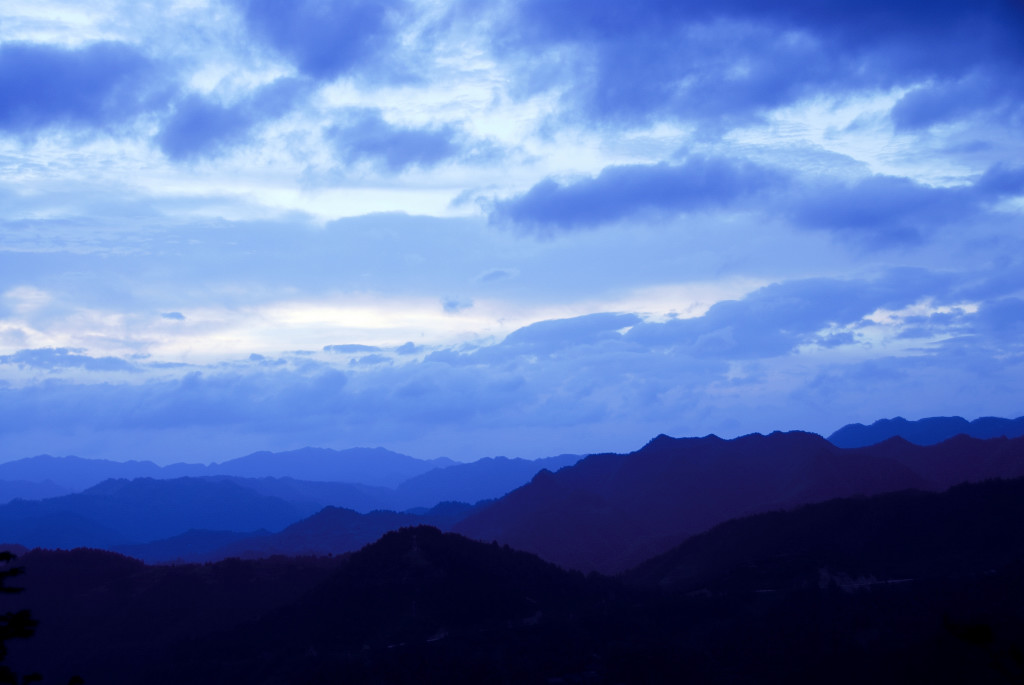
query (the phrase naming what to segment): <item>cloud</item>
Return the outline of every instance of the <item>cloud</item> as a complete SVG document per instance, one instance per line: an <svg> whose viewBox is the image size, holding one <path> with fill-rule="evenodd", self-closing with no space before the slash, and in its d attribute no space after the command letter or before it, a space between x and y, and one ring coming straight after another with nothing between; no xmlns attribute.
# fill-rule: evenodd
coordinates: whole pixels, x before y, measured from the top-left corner
<svg viewBox="0 0 1024 685"><path fill-rule="evenodd" d="M164 95L161 91L161 75L155 64L131 46L117 42L101 42L74 49L24 42L7 42L0 45L0 131L30 135L48 127L65 126L104 130L123 124L139 114L162 106Z"/></svg>
<svg viewBox="0 0 1024 685"><path fill-rule="evenodd" d="M379 109L368 108L349 110L349 120L345 123L329 127L325 132L326 139L333 145L337 157L347 165L367 162L383 168L392 173L399 173L413 167L428 169L450 160L464 158L473 153L465 135L455 126L447 124L438 127L416 128L390 124L383 117Z"/></svg>
<svg viewBox="0 0 1024 685"><path fill-rule="evenodd" d="M948 278L914 270L896 270L877 280L847 280L824 278L803 279L774 284L758 289L739 300L728 300L715 303L703 316L656 323L642 323L634 326L624 337L647 348L661 348L699 358L740 360L749 359L766 359L790 354L803 345L824 343L826 347L851 340L844 330L821 338L820 332L830 328L844 328L862 323L867 316L880 309L897 311L928 297L944 298L949 294Z"/></svg>
<svg viewBox="0 0 1024 685"><path fill-rule="evenodd" d="M67 348L42 348L21 350L13 354L0 356L0 363L13 364L24 367L48 370L79 368L84 370L101 372L118 371L139 372L140 368L120 358L109 356L99 358L81 354L81 350L71 350Z"/></svg>
<svg viewBox="0 0 1024 685"><path fill-rule="evenodd" d="M975 184L976 191L982 199L986 199L990 201L1024 195L1024 166L1010 167L1003 164L996 164L989 168L978 180Z"/></svg>
<svg viewBox="0 0 1024 685"><path fill-rule="evenodd" d="M185 320L185 315L179 312L164 312L166 313L161 313L161 317L165 319L181 321Z"/></svg>
<svg viewBox="0 0 1024 685"><path fill-rule="evenodd" d="M1018 116L1024 111L1021 101L1024 96L1024 77L1008 81L1000 77L996 78L986 74L972 74L957 80L923 85L902 96L892 109L891 118L898 131L909 131L928 128L935 125L967 118L976 112L989 109L1001 110L1005 115Z"/></svg>
<svg viewBox="0 0 1024 685"><path fill-rule="evenodd" d="M968 317L968 322L973 323L975 333L984 340L989 339L996 341L1012 349L1018 354L1024 353L1024 299L1017 297L1006 297L983 303L973 317Z"/></svg>
<svg viewBox="0 0 1024 685"><path fill-rule="evenodd" d="M494 54L518 67L520 89L529 94L551 89L562 90L565 103L578 115L590 120L634 126L662 119L693 121L711 129L727 129L812 96L887 89L932 83L957 85L970 91L974 108L998 108L1021 98L983 85L1011 82L1018 88L1024 16L1018 2L942 3L930 5L926 19L917 3L761 3L745 0L675 3L647 0L631 4L628 13L612 0L563 2L527 0L504 15L493 35ZM950 92L926 96L915 97L932 101L905 105L897 116L907 125L920 125L947 118L962 106Z"/></svg>
<svg viewBox="0 0 1024 685"><path fill-rule="evenodd" d="M927 185L908 178L878 174L846 182L824 177L806 181L802 186L794 186L792 197L782 201L790 206L784 210L798 226L810 229L826 229L848 237L859 237L877 245L918 241L937 228L952 225L964 225L985 217L991 206L1003 198L1024 195L1024 167L1014 167L998 164L991 167L973 183L949 187Z"/></svg>
<svg viewBox="0 0 1024 685"><path fill-rule="evenodd" d="M400 355L409 355L418 353L424 349L423 347L415 344L410 341L403 344L395 349L395 352Z"/></svg>
<svg viewBox="0 0 1024 685"><path fill-rule="evenodd" d="M920 240L929 230L965 219L976 211L975 198L963 187L946 188L929 186L906 178L877 174L848 183L825 179L809 183L798 191L798 196L792 201L791 215L796 224L804 228L829 230L854 237L862 237L877 243L895 243Z"/></svg>
<svg viewBox="0 0 1024 685"><path fill-rule="evenodd" d="M250 141L253 130L259 125L282 116L290 110L307 90L306 84L298 79L282 78L262 87L246 98L231 105L224 105L209 97L191 93L178 102L157 137L157 142L164 154L174 161L186 161L219 155L233 147Z"/></svg>
<svg viewBox="0 0 1024 685"><path fill-rule="evenodd" d="M279 2L275 0L239 0L246 24L252 33L289 60L304 74L318 80L332 80L339 77L368 74L385 81L409 80L408 69L399 56L402 48L399 34L412 18L413 6L404 0L350 0L346 2L326 2L322 0L296 0L292 2Z"/></svg>
<svg viewBox="0 0 1024 685"><path fill-rule="evenodd" d="M1004 402L1018 394L1024 366L999 360L1020 352L1024 300L1007 296L975 311L935 307L954 301L960 277L899 268L872 279L800 279L759 288L741 299L718 302L700 317L652 322L632 313L609 312L537 322L514 331L502 341L473 347L440 347L422 359L411 355L426 349L409 342L395 350L404 357L392 359L358 344L338 346L357 358L328 362L346 365L342 371L312 359L273 362L260 355L229 366L184 371L180 378L128 384L51 382L19 387L0 385L0 415L8 445L18 445L32 432L89 435L88 445L160 435L162 444L193 444L198 429L229 434L255 448L295 443L417 445L422 452L470 457L527 449L535 456L573 447L579 451L634 448L660 430L686 435L784 427L829 429L861 416L866 405L880 416L908 405L940 411L982 381L998 381L982 404ZM870 345L863 336L877 311L898 312L923 301L933 302L924 314L901 314L884 326L897 342L902 332L918 330L920 345L909 358L877 336ZM48 350L20 357L44 364L66 364L73 351ZM212 447L192 458L238 456L210 451ZM914 392L928 401L913 404Z"/></svg>
<svg viewBox="0 0 1024 685"><path fill-rule="evenodd" d="M995 201L1024 194L1024 167L994 165L973 183L948 187L928 185L906 177L876 174L849 179L820 174L809 176L751 162L720 158L694 157L679 165L660 164L605 167L597 176L563 184L548 177L523 194L495 202L489 218L492 224L507 225L538 234L594 227L631 219L670 218L701 212L716 212L724 216L739 211L765 214L766 219L785 218L801 229L826 230L876 247L919 242L936 229L981 217Z"/></svg>
<svg viewBox="0 0 1024 685"><path fill-rule="evenodd" d="M750 162L723 158L695 156L678 165L666 164L612 166L604 168L598 176L564 184L548 178L535 185L524 194L496 202L490 216L492 223L509 224L528 230L540 232L594 227L619 221L641 213L676 215L714 209L731 208L772 187L785 184L784 173Z"/></svg>
<svg viewBox="0 0 1024 685"><path fill-rule="evenodd" d="M510 333L499 345L503 350L513 350L518 354L547 354L567 348L582 345L594 345L604 341L621 339L621 330L640 324L641 320L638 315L627 313L596 313L567 319L544 320L534 323Z"/></svg>

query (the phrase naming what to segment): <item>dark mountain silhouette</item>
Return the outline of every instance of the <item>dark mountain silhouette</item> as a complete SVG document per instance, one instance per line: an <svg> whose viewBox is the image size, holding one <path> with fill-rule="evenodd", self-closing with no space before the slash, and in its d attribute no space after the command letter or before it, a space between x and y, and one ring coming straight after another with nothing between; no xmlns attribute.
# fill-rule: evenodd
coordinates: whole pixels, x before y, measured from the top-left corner
<svg viewBox="0 0 1024 685"><path fill-rule="evenodd" d="M922 582L952 575L969 576L1024 563L1024 478L961 484L942 493L907 491L864 497L836 499L782 512L771 512L728 521L690 539L666 553L649 560L624 575L628 582L689 592L699 590L726 592L796 589L807 586L837 583L846 590L893 582Z"/></svg>
<svg viewBox="0 0 1024 685"><path fill-rule="evenodd" d="M234 476L248 478L292 478L298 480L354 483L382 487L394 487L408 479L436 468L443 468L457 463L447 458L421 460L380 448L356 448L341 450L309 447L285 452L258 452L242 457L208 465L183 463L160 466L148 461L128 461L122 462L100 459L86 459L74 456L58 457L44 455L12 461L0 464L0 480L25 481L40 483L48 480L67 490L80 491L109 479L161 478L165 479L210 476Z"/></svg>
<svg viewBox="0 0 1024 685"><path fill-rule="evenodd" d="M969 422L961 416L948 417L933 417L912 421L899 417L878 420L868 426L859 423L849 424L831 434L827 440L840 447L851 448L872 445L898 436L911 443L924 446L937 444L960 434L982 439L1002 437L1012 438L1024 436L1024 417L1013 419L990 417L982 417Z"/></svg>
<svg viewBox="0 0 1024 685"><path fill-rule="evenodd" d="M401 510L417 507L429 507L441 501L453 501L474 503L485 500L498 498L527 482L542 469L555 470L576 463L582 456L565 454L557 456L532 460L505 457L483 458L473 462L435 469L409 479L397 487L391 500L393 508Z"/></svg>
<svg viewBox="0 0 1024 685"><path fill-rule="evenodd" d="M87 683L145 683L144 671L171 665L176 657L175 649L182 641L202 638L256 619L277 607L289 605L326 579L340 562L333 559L272 559L256 561L229 560L215 565L147 566L136 560L113 553L86 549L67 551L32 550L16 561L27 570L18 580L27 589L12 602L30 609L39 626L33 638L12 646L10 658L17 670L34 665L43 673L45 683L65 683L72 674L80 674Z"/></svg>
<svg viewBox="0 0 1024 685"><path fill-rule="evenodd" d="M534 480L455 526L455 531L480 540L497 540L570 568L608 572L621 571L723 521L742 515L838 497L925 486L928 482L903 464L862 451L843 451L815 434L797 432L747 436L728 441L716 437L675 439L660 435L635 453L592 455L556 473L541 472Z"/></svg>
<svg viewBox="0 0 1024 685"><path fill-rule="evenodd" d="M280 499L259 495L234 483L192 478L160 480L142 478L133 480L108 480L81 493L39 501L16 501L0 506L0 535L4 542L49 548L86 546L108 548L116 545L144 542L170 537L197 528L217 530L252 531L261 529L280 530L304 515L292 505Z"/></svg>
<svg viewBox="0 0 1024 685"><path fill-rule="evenodd" d="M572 614L593 605L591 585L582 575L567 573L528 554L477 542L422 526L391 532L343 561L336 572L300 599L232 632L190 643L189 650L180 650L175 661L147 675L147 682L371 682L537 682L537 671L571 668L586 658L575 650L568 661L554 628L566 621L582 622ZM440 653L435 663L418 658L423 648Z"/></svg>

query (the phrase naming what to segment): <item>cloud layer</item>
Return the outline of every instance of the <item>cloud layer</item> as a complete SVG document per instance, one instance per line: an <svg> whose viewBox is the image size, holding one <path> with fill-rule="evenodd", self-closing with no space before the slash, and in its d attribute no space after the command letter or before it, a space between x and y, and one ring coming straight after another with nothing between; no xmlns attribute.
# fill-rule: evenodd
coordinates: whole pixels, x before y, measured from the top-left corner
<svg viewBox="0 0 1024 685"><path fill-rule="evenodd" d="M784 427L830 432L843 423L896 415L1020 415L1024 313L1024 135L1024 10L1018 2L657 2L507 0L502 2L217 0L188 3L107 3L83 13L73 3L4 2L0 12L0 460L46 452L129 458L162 444L162 460L227 458L252 450L318 445L381 445L423 456L527 456L637 447L655 433L727 435Z"/></svg>

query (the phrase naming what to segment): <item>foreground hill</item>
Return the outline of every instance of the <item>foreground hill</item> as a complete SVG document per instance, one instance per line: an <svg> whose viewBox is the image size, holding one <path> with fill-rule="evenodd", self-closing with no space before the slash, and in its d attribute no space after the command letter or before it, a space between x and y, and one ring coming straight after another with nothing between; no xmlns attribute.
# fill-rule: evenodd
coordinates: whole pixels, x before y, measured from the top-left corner
<svg viewBox="0 0 1024 685"><path fill-rule="evenodd" d="M907 491L809 504L791 511L765 513L729 521L701 534L627 572L624 577L632 583L690 592L780 591L836 583L848 590L896 582L930 582L947 576L970 576L1024 564L1024 478L963 484L942 493Z"/></svg>
<svg viewBox="0 0 1024 685"><path fill-rule="evenodd" d="M722 526L619 579L567 572L532 555L423 527L401 529L344 558L286 558L153 568L114 554L89 551L27 553L20 561L27 571L16 579L29 589L12 600L32 609L41 623L35 638L11 644L9 665L18 673L42 667L47 682L65 682L74 673L96 683L365 683L791 683L1020 682L1024 673L1024 570L1018 542L1024 538L1024 481L963 486L941 495L914 493L834 501L783 514L762 514Z"/></svg>
<svg viewBox="0 0 1024 685"><path fill-rule="evenodd" d="M982 417L969 422L960 416L949 417L933 417L912 421L899 417L891 419L881 419L867 426L859 423L849 424L831 434L827 440L840 447L849 448L868 446L896 437L918 445L934 445L961 434L980 439L1004 437L1011 438L1024 436L1024 417L1013 419L990 417Z"/></svg>
<svg viewBox="0 0 1024 685"><path fill-rule="evenodd" d="M1024 475L1024 438L983 441L964 437L932 447L919 447L897 440L866 448L843 450L814 434L796 432L746 436L728 441L716 437L675 439L660 435L635 453L594 455L556 473L542 472L533 481L456 525L454 531L482 541L493 540L535 553L562 566L588 571L619 572L666 550L690 536L731 518L847 496L873 494L910 488L939 489L967 480Z"/></svg>

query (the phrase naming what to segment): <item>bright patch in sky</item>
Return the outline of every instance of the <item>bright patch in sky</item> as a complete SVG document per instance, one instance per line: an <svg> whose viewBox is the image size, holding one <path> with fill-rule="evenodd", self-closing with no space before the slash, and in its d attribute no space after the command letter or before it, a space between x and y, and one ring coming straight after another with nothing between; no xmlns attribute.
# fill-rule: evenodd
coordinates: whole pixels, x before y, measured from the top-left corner
<svg viewBox="0 0 1024 685"><path fill-rule="evenodd" d="M636 448L655 434L703 435L799 428L827 433L846 423L899 415L1020 416L1024 369L1024 165L1024 8L1009 0L968 3L632 3L518 0L490 3L413 0L234 0L82 3L15 0L0 9L0 460L48 453L119 458L219 460L261 448L380 445L425 457L536 456Z"/></svg>

